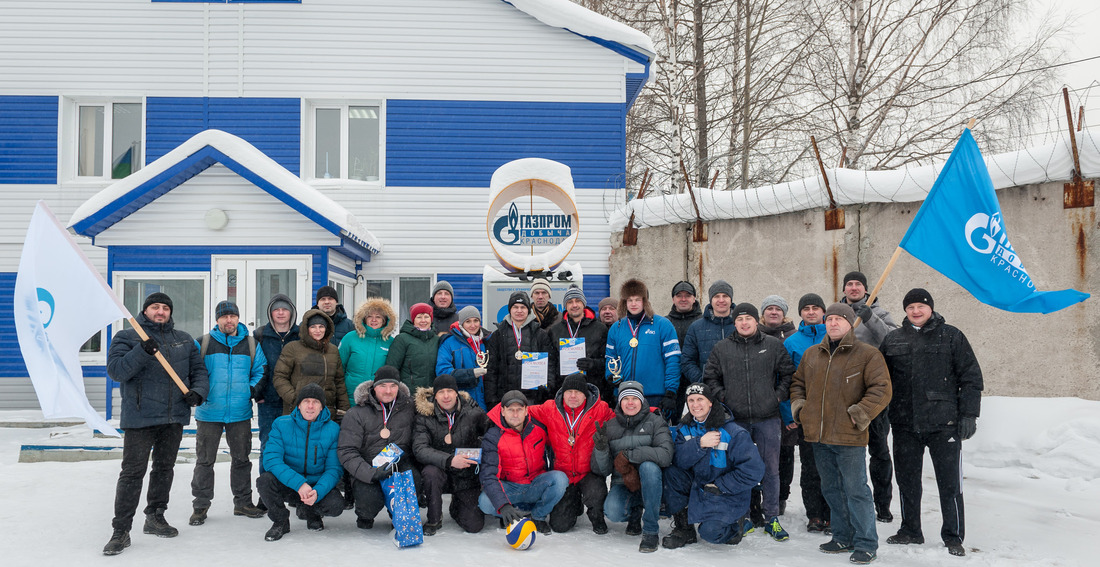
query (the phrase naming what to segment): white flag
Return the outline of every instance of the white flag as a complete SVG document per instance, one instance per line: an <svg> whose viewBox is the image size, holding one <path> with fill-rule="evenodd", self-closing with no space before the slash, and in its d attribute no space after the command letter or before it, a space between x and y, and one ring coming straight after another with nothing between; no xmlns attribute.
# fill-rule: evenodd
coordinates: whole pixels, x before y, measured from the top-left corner
<svg viewBox="0 0 1100 567"><path fill-rule="evenodd" d="M117 431L91 407L85 392L78 350L93 334L116 320L131 316L44 202L39 200L28 230L16 280L13 310L19 345L45 418L84 418L90 427L108 435L118 436Z"/></svg>

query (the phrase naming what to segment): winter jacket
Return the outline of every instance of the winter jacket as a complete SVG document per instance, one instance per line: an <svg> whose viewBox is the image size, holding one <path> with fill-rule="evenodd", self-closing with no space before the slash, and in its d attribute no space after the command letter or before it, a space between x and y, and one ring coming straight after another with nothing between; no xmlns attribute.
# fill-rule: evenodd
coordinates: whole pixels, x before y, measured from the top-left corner
<svg viewBox="0 0 1100 567"><path fill-rule="evenodd" d="M448 416L435 402L433 388L419 388L414 396L416 412L412 445L412 450L416 461L422 465L432 465L448 473L455 491L480 487L476 465L462 469L449 468L457 448L480 448L483 436L491 424L483 410L474 404L468 393L460 392L453 415L453 424L448 420ZM449 432L451 436L451 443L445 441Z"/></svg>
<svg viewBox="0 0 1100 567"><path fill-rule="evenodd" d="M326 315L326 333L319 342L309 335L308 325L299 326L299 340L285 345L275 366L273 377L276 389L283 402L284 415L291 413L296 406L297 396L303 386L309 383L317 383L325 390L327 407L332 415L338 419L350 406L344 380L344 371L339 358L338 347L329 342L334 327ZM304 314L303 321L307 321L315 315L324 315L321 311L311 309Z"/></svg>
<svg viewBox="0 0 1100 567"><path fill-rule="evenodd" d="M697 320L688 327L684 341L681 362L682 373L691 383L703 382L703 372L715 344L729 336L737 334L732 314L722 317L716 316L713 312L712 308L709 304L704 310L701 318Z"/></svg>
<svg viewBox="0 0 1100 567"><path fill-rule="evenodd" d="M715 398L724 401L731 410L735 419L741 423L762 421L780 416L779 403L788 398L791 380L795 369L782 342L759 331L750 337L744 337L736 333L716 344L711 353L704 372L704 381L715 393Z"/></svg>
<svg viewBox="0 0 1100 567"><path fill-rule="evenodd" d="M792 410L796 422L802 424L805 441L844 446L866 446L868 442L868 427L871 421L889 405L892 392L888 370L882 355L876 348L857 340L852 331L840 340L834 352L830 353L828 335L819 343L806 350L791 385Z"/></svg>
<svg viewBox="0 0 1100 567"><path fill-rule="evenodd" d="M566 375L560 372L560 352L562 339L583 338L585 346L585 357L592 361L594 367L585 373L586 382L597 386L603 399L611 403L614 387L605 380L604 366L607 326L600 321L594 311L586 307L579 325L574 325L566 312L548 331L551 345L559 351L558 365L550 369L551 380L549 388L553 393L559 389Z"/></svg>
<svg viewBox="0 0 1100 567"><path fill-rule="evenodd" d="M208 372L209 394L202 405L195 408L195 420L222 423L232 423L252 419L252 387L259 383L263 377L267 361L261 348L255 348L255 358L250 357L248 329L244 324L238 323L236 335L227 337L217 326L211 330L204 362ZM195 344L201 349L201 340Z"/></svg>
<svg viewBox="0 0 1100 567"><path fill-rule="evenodd" d="M637 329L638 347L631 347L629 343L634 336L631 331L629 318L621 318L609 328L605 356L609 360L616 357L620 359L622 380L640 382L644 388L644 395L655 396L663 395L667 392L676 392L679 386L681 353L679 341L674 328L668 320L658 315L644 315ZM611 372L605 367L609 377Z"/></svg>
<svg viewBox="0 0 1100 567"><path fill-rule="evenodd" d="M695 301L689 311L685 312L678 311L674 305L665 317L672 323L682 348L684 346L687 332L691 325L703 315L698 301Z"/></svg>
<svg viewBox="0 0 1100 567"><path fill-rule="evenodd" d="M505 505L510 503L501 483L505 481L520 484L530 484L539 475L548 471L553 463L553 452L548 443L548 435L545 425L528 415L521 433L504 424L499 403L488 412L488 418L493 425L483 436L481 461L478 474L482 489L497 512Z"/></svg>
<svg viewBox="0 0 1100 567"><path fill-rule="evenodd" d="M422 331L417 329L409 319L403 323L400 333L392 342L385 364L392 366L400 370L401 380L412 391L419 387L430 387L436 375L435 368L440 337L436 332L430 329Z"/></svg>
<svg viewBox="0 0 1100 567"><path fill-rule="evenodd" d="M614 413L600 397L598 387L588 383L588 393L585 405L575 410L566 409L563 400L563 392L559 391L553 400L549 400L540 405L528 407L528 414L545 425L555 457L554 468L565 473L568 477L570 483L577 483L592 470L590 465L594 444L593 436L597 426L613 418ZM570 420L576 420L571 431L568 424ZM568 442L572 431L573 443Z"/></svg>
<svg viewBox="0 0 1100 567"><path fill-rule="evenodd" d="M497 329L487 340L489 359L484 381L485 399L487 406L491 408L499 403L505 393L511 390L522 390L527 396L530 405L535 405L543 402L550 398L549 387L529 389L521 389L522 361L515 358L517 350L513 324L510 318L498 323ZM558 364L556 348L552 347L548 334L539 325L538 321L530 316L520 328L522 352L548 352L548 382L553 374L553 370Z"/></svg>
<svg viewBox="0 0 1100 567"><path fill-rule="evenodd" d="M877 348L887 333L898 328L888 312L879 304L878 297L871 306L873 317L867 323L861 322L855 329L855 335L856 339ZM849 304L858 316L859 308L866 304L866 300L868 296L854 303L850 303L847 297L842 297L841 302Z"/></svg>
<svg viewBox="0 0 1100 567"><path fill-rule="evenodd" d="M790 320L785 320L778 325L774 327L759 323L759 328L760 332L768 336L771 336L782 341L798 332L795 326Z"/></svg>
<svg viewBox="0 0 1100 567"><path fill-rule="evenodd" d="M317 501L322 500L336 485L344 473L337 456L337 444L340 428L331 418L329 410L324 407L313 422L307 421L296 407L291 414L277 418L273 423L262 457L265 470L270 472L286 487L296 490L304 483L309 484L317 493Z"/></svg>
<svg viewBox="0 0 1100 567"><path fill-rule="evenodd" d="M454 377L460 390L470 395L473 401L481 408L485 407L483 379L475 375L474 370L478 368L477 355L471 343L472 339L462 328L460 322L455 322L451 327L448 334L442 337L437 353L435 367L435 375L450 374ZM481 351L485 352L488 335L482 327L477 335Z"/></svg>
<svg viewBox="0 0 1100 567"><path fill-rule="evenodd" d="M612 475L611 485L622 484L622 476L614 470L614 459L620 453L624 453L629 462L636 465L646 462L653 462L663 469L668 467L672 462L674 447L669 426L659 412L655 412L650 408L644 408L633 416L625 416L620 407L614 411L615 417L605 423L605 432L609 442L606 451L593 448L591 466L593 472L602 476Z"/></svg>
<svg viewBox="0 0 1100 567"><path fill-rule="evenodd" d="M957 328L947 324L941 314L933 312L932 318L918 330L906 318L900 328L890 332L879 346L889 371L893 395L888 408L891 427L918 432L950 430L956 429L958 418L979 416L983 377L975 355L965 335Z"/></svg>
<svg viewBox="0 0 1100 567"><path fill-rule="evenodd" d="M808 325L801 321L797 332L789 336L784 341L784 346L791 358L793 364L796 369L799 365L803 354L807 349L821 341L826 335L826 329L824 324ZM793 423L790 399L780 403L780 410L785 426Z"/></svg>
<svg viewBox="0 0 1100 567"><path fill-rule="evenodd" d="M344 335L354 330L354 323L348 317L345 309L342 304L337 304L335 312L330 318L334 325L333 335L329 340L332 344L338 346ZM310 309L315 310L320 310L316 304ZM303 317L303 321L308 321L308 317Z"/></svg>
<svg viewBox="0 0 1100 567"><path fill-rule="evenodd" d="M135 329L123 329L112 337L107 359L107 373L110 378L120 383L121 407L120 428L126 429L168 424L190 424L191 408L183 399L183 393L154 355L149 354L139 345L142 341ZM205 398L208 394L208 373L193 339L187 332L175 330L172 319L160 324L149 321L142 312L135 317L148 336L156 341L161 352L186 387Z"/></svg>
<svg viewBox="0 0 1100 567"><path fill-rule="evenodd" d="M533 305L530 312L538 322L541 329L547 330L560 319L561 314L554 303L551 302L547 304L544 314L539 312Z"/></svg>
<svg viewBox="0 0 1100 567"><path fill-rule="evenodd" d="M382 404L374 397L372 380L359 385L354 392L355 406L348 411L341 424L338 446L338 453L341 464L357 481L368 483L374 481L375 469L371 462L390 442L395 444L404 452L394 470L411 470L413 461L412 448L415 414L414 405L406 384L399 384L398 395L384 413ZM389 431L389 438L381 438L381 432L384 427Z"/></svg>
<svg viewBox="0 0 1100 567"><path fill-rule="evenodd" d="M444 334L448 333L452 325L456 322L462 323L458 319L456 304L452 301L451 305L445 308L441 308L435 305L433 300L426 302L433 308L432 331L438 334Z"/></svg>
<svg viewBox="0 0 1100 567"><path fill-rule="evenodd" d="M276 301L283 301L291 306L291 327L285 334L278 333L270 322L254 331L253 335L258 345L262 349L267 362L265 366L264 375L258 387L257 402L283 404L275 387L273 377L275 365L281 355L283 347L290 342L300 340L300 326L293 322L297 320L296 310L291 299L283 294L275 294L269 302L267 310L269 316Z"/></svg>
<svg viewBox="0 0 1100 567"><path fill-rule="evenodd" d="M387 356L397 330L397 318L390 304L383 299L373 298L361 305L355 312L354 331L344 336L339 345L339 356L345 371L345 384L347 392L352 392L362 383L373 379L378 368L385 364ZM371 329L364 324L365 317L372 309L386 314L382 329Z"/></svg>
<svg viewBox="0 0 1100 567"><path fill-rule="evenodd" d="M692 482L688 506L688 522L693 524L705 521L715 521L729 526L746 515L748 511L751 490L760 482L764 475L764 463L748 432L734 422L733 418L719 405L715 405L703 424L696 422L691 414L684 415L675 433L673 465L691 474ZM725 444L710 448L701 448L700 441L701 435L714 430L724 430L728 439ZM722 493L713 495L702 487L713 483Z"/></svg>

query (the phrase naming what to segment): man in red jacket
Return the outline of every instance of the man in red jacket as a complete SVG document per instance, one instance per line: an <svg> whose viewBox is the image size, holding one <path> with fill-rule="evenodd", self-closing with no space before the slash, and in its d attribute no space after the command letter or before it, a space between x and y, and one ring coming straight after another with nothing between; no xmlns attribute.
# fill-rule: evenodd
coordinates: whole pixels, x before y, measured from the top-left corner
<svg viewBox="0 0 1100 567"><path fill-rule="evenodd" d="M587 508L593 531L598 534L606 534L608 530L604 517L604 501L607 495L606 477L591 472L590 462L594 446L593 436L597 426L614 417L614 413L600 397L598 388L586 382L584 375L578 372L566 377L561 388L554 399L528 409L529 415L546 425L550 443L555 455L554 468L568 475L569 485L561 499L550 514L550 525L554 532L566 532L574 527L578 516Z"/></svg>

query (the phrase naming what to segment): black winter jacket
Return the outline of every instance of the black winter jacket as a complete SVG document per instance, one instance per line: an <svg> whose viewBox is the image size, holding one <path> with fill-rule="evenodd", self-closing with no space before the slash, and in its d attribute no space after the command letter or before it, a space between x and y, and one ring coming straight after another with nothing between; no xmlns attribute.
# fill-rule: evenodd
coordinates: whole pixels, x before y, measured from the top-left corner
<svg viewBox="0 0 1100 567"><path fill-rule="evenodd" d="M674 444L667 422L660 414L644 408L635 416L626 416L619 407L615 409L615 417L605 423L605 432L609 441L609 448L602 451L594 447L591 463L592 472L602 476L612 475L612 484L622 484L621 475L614 471L614 459L620 452L624 452L628 460L635 465L645 462L653 462L663 469L672 463Z"/></svg>
<svg viewBox="0 0 1100 567"><path fill-rule="evenodd" d="M389 412L386 427L390 433L389 438L383 439L380 434L383 427L383 406L374 396L372 389L373 380L359 384L354 393L355 405L347 413L342 421L338 443L338 456L343 468L360 482L371 482L374 478L375 469L371 461L390 443L396 444L404 453L398 463L397 470L411 470L413 461L412 446L415 412L409 390L404 384L400 384L398 394Z"/></svg>
<svg viewBox="0 0 1100 567"><path fill-rule="evenodd" d="M700 318L703 314L698 301L696 301L688 312L679 312L673 305L666 317L674 326L681 348L684 344L687 330L691 324Z"/></svg>
<svg viewBox="0 0 1100 567"><path fill-rule="evenodd" d="M416 414L412 446L415 459L422 465L432 465L444 471L450 476L455 491L480 487L476 466L453 470L450 466L456 448L480 448L483 436L491 424L484 411L475 404L468 393L460 391L453 422L450 426L446 413L434 402L434 388L418 388L415 395ZM449 431L451 435L451 443L444 442Z"/></svg>
<svg viewBox="0 0 1100 567"><path fill-rule="evenodd" d="M960 417L979 417L983 377L975 355L965 335L957 328L947 324L940 314L934 312L931 319L918 331L906 318L901 327L887 334L880 347L888 368L893 390L893 397L888 407L892 427L918 432L954 429Z"/></svg>
<svg viewBox="0 0 1100 567"><path fill-rule="evenodd" d="M491 409L500 402L504 394L511 390L521 390L522 361L516 359L517 346L511 319L506 319L498 324L497 329L485 343L489 356L487 371L483 378L486 407ZM549 352L548 381L552 383L554 375L554 369L558 367L557 349L551 345L549 336L536 318L530 316L520 329L522 351L527 352ZM522 390L527 396L529 405L539 404L551 398L548 386L540 389L530 389Z"/></svg>
<svg viewBox="0 0 1100 567"><path fill-rule="evenodd" d="M269 302L267 311L270 316L273 304L278 301L284 301L292 306L291 313L291 329L283 336L274 330L273 326L270 322L252 332L263 352L268 363L265 368L263 377L257 387L258 394L257 402L269 402L279 405L281 411L282 401L274 385L273 375L275 366L285 345L291 342L300 340L300 329L298 324L293 322L298 318L291 299L283 294L276 294Z"/></svg>
<svg viewBox="0 0 1100 567"><path fill-rule="evenodd" d="M788 353L780 340L759 332L749 337L734 333L714 345L704 371L704 381L715 393L716 399L723 401L731 410L737 422L755 422L780 416L779 402L789 399L789 389L795 369Z"/></svg>
<svg viewBox="0 0 1100 567"><path fill-rule="evenodd" d="M572 337L570 329L576 332L576 337L584 339L586 357L593 361L592 369L586 372L585 381L596 386L600 391L601 398L611 404L614 387L605 380L605 348L607 340L607 326L600 321L594 311L586 307L578 328L569 318L566 312L548 331L551 345L560 352L560 339L568 339ZM560 357L559 364L550 369L551 379L549 388L551 392L557 392L566 376L560 373Z"/></svg>

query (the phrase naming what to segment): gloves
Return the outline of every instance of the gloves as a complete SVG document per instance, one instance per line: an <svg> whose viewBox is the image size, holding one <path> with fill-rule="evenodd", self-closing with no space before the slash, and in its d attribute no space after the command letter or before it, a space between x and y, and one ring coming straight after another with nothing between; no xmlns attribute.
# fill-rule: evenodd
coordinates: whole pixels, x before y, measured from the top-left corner
<svg viewBox="0 0 1100 567"><path fill-rule="evenodd" d="M147 353L150 355L154 355L159 351L159 346L155 340L150 337L140 343L143 349Z"/></svg>
<svg viewBox="0 0 1100 567"><path fill-rule="evenodd" d="M868 323L873 316L872 309L868 305L864 304L858 310L857 314L864 324Z"/></svg>
<svg viewBox="0 0 1100 567"><path fill-rule="evenodd" d="M622 477L624 485L630 492L637 492L641 489L640 476L636 466L630 462L624 451L620 452L615 458L613 465L616 472L618 472Z"/></svg>
<svg viewBox="0 0 1100 567"><path fill-rule="evenodd" d="M676 398L676 392L667 391L659 403L659 408L662 413L667 419L672 420L680 417L674 415L677 409Z"/></svg>
<svg viewBox="0 0 1100 567"><path fill-rule="evenodd" d="M190 389L183 397L184 401L191 407L196 407L202 404L204 400L202 396L196 392Z"/></svg>
<svg viewBox="0 0 1100 567"><path fill-rule="evenodd" d="M499 510L500 514L506 525L511 524L522 519L528 515L528 512L516 508L510 504L506 504Z"/></svg>
<svg viewBox="0 0 1100 567"><path fill-rule="evenodd" d="M595 432L593 436L594 444L594 449L600 451L607 451L609 448L609 441L605 430L606 424L597 423Z"/></svg>
<svg viewBox="0 0 1100 567"><path fill-rule="evenodd" d="M976 432L976 417L963 417L959 419L958 426L958 436L963 440L970 439Z"/></svg>
<svg viewBox="0 0 1100 567"><path fill-rule="evenodd" d="M380 482L391 475L393 472L393 466L392 462L387 464L379 467L374 468L374 473L372 477L372 482Z"/></svg>
<svg viewBox="0 0 1100 567"><path fill-rule="evenodd" d="M263 391L260 383L259 383L251 387L251 398L258 402L263 402Z"/></svg>
<svg viewBox="0 0 1100 567"><path fill-rule="evenodd" d="M703 491L716 495L723 495L722 491L713 483L709 483L703 486Z"/></svg>
<svg viewBox="0 0 1100 567"><path fill-rule="evenodd" d="M585 357L577 360L577 369L581 371L586 373L590 371L596 367L596 363L592 359Z"/></svg>
<svg viewBox="0 0 1100 567"><path fill-rule="evenodd" d="M472 370L473 373L476 378L481 378L487 373L487 369L478 367Z"/></svg>

